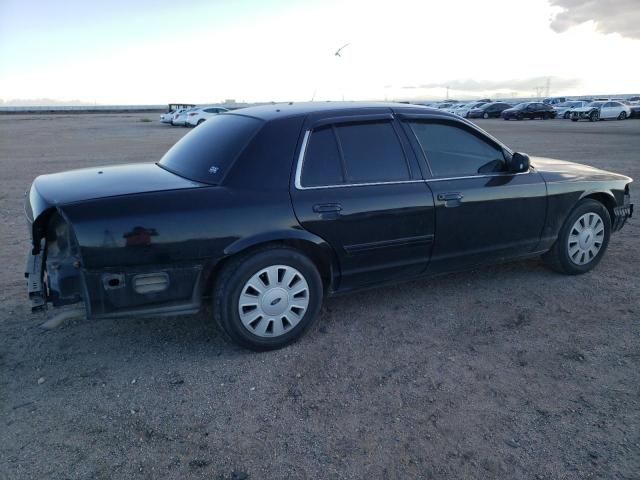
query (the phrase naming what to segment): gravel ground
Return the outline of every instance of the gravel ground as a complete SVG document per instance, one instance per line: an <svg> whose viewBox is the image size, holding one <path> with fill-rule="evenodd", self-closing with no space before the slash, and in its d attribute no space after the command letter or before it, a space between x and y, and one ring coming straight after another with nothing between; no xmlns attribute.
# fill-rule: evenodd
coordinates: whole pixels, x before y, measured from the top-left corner
<svg viewBox="0 0 640 480"><path fill-rule="evenodd" d="M30 313L22 273L29 240L23 216L23 193L38 174L88 166L155 160L188 130L143 121L147 115L98 115L0 116L0 282L0 478L206 478L210 479L351 478L405 479L409 478L620 479L640 478L640 259L638 219L612 238L608 253L595 271L575 278L549 272L537 259L419 281L328 300L315 327L297 344L276 352L256 354L226 344L207 317L70 322L45 334L38 329L45 315ZM587 163L640 178L640 121L588 123L490 120L477 123L519 151Z"/></svg>

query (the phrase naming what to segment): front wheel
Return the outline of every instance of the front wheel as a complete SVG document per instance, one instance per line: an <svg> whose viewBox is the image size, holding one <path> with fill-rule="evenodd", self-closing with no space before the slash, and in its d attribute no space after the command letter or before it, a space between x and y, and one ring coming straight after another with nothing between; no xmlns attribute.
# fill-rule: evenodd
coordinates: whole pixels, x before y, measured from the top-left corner
<svg viewBox="0 0 640 480"><path fill-rule="evenodd" d="M570 114L569 112L565 112L563 116L564 119L568 119L570 118Z"/></svg>
<svg viewBox="0 0 640 480"><path fill-rule="evenodd" d="M592 112L589 117L589 120L592 122L598 121L600 120L600 116L598 112Z"/></svg>
<svg viewBox="0 0 640 480"><path fill-rule="evenodd" d="M608 211L602 203L591 199L585 199L578 203L565 222L552 249L542 256L546 263L557 272L573 275L586 273L596 266L604 254L608 245L611 229L611 219Z"/></svg>
<svg viewBox="0 0 640 480"><path fill-rule="evenodd" d="M308 257L295 250L287 248L268 248L249 255L233 259L224 267L217 280L213 297L213 310L214 318L221 329L236 343L244 347L257 351L271 350L281 348L297 340L309 327L317 316L322 303L323 293L322 281L317 269Z"/></svg>
<svg viewBox="0 0 640 480"><path fill-rule="evenodd" d="M489 113L485 112L483 115L483 117L484 119L488 119L489 117Z"/></svg>

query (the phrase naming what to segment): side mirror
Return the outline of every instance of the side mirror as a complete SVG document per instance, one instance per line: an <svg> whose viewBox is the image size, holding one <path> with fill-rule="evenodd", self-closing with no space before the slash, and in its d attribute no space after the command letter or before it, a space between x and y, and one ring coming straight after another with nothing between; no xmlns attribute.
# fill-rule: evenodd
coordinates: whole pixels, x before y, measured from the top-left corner
<svg viewBox="0 0 640 480"><path fill-rule="evenodd" d="M529 171L530 164L530 160L528 154L518 152L514 152L511 158L510 167L510 171L513 173L521 173Z"/></svg>

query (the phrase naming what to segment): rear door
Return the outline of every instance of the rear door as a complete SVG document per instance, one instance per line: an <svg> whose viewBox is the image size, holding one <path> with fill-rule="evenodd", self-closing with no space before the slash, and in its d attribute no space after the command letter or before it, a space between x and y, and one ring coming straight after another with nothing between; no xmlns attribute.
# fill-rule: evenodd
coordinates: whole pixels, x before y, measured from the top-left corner
<svg viewBox="0 0 640 480"><path fill-rule="evenodd" d="M431 253L434 230L434 203L432 193L422 177L420 167L404 133L390 113L370 114L308 119L305 129L291 192L296 217L304 228L326 240L336 252L341 272L341 290L384 282L420 274L425 270Z"/></svg>
<svg viewBox="0 0 640 480"><path fill-rule="evenodd" d="M506 160L508 153L499 144L482 132L465 122L445 119L423 118L415 116L404 116L403 126L414 135L424 154L432 175L427 181L434 195L436 212L435 239L429 270L433 272L456 270L534 252L539 241L546 217L546 186L542 176L532 169L528 172L515 174L506 172Z"/></svg>
<svg viewBox="0 0 640 480"><path fill-rule="evenodd" d="M602 106L601 110L600 115L601 118L611 118L617 115L615 106L615 102L607 102Z"/></svg>

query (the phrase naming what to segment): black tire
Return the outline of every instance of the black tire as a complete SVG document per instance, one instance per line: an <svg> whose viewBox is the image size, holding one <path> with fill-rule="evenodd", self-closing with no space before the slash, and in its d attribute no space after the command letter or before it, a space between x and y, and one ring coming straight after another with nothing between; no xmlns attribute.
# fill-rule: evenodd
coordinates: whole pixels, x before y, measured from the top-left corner
<svg viewBox="0 0 640 480"><path fill-rule="evenodd" d="M569 112L565 112L563 116L564 119L568 119L570 118L570 114Z"/></svg>
<svg viewBox="0 0 640 480"><path fill-rule="evenodd" d="M483 115L484 120L485 119L488 119L490 117L489 113L485 112Z"/></svg>
<svg viewBox="0 0 640 480"><path fill-rule="evenodd" d="M627 115L625 111L624 111L620 113L618 117L618 120L625 120L627 117Z"/></svg>
<svg viewBox="0 0 640 480"><path fill-rule="evenodd" d="M566 219L552 248L542 256L548 266L557 272L572 275L582 274L587 272L594 268L600 261L606 250L609 242L611 231L611 219L607 208L601 203L595 200L589 199L585 199L580 201ZM582 216L590 212L595 213L600 216L604 225L604 235L600 249L594 257L586 263L581 265L572 260L569 253L569 236L574 225Z"/></svg>
<svg viewBox="0 0 640 480"><path fill-rule="evenodd" d="M234 342L243 347L256 351L264 351L282 348L297 340L313 323L316 318L321 307L323 296L323 284L317 269L311 260L301 253L293 249L281 247L268 247L250 254L232 259L221 270L215 283L213 295L213 313L214 319L221 330ZM302 318L297 324L281 335L272 337L259 336L249 331L248 327L244 326L240 318L238 302L243 289L250 278L264 268L276 265L283 265L292 267L302 274L309 288L309 303L307 309Z"/></svg>
<svg viewBox="0 0 640 480"><path fill-rule="evenodd" d="M590 122L594 122L600 120L599 114L596 112L592 112L589 116L589 120Z"/></svg>

